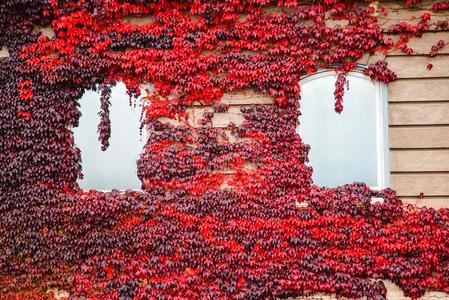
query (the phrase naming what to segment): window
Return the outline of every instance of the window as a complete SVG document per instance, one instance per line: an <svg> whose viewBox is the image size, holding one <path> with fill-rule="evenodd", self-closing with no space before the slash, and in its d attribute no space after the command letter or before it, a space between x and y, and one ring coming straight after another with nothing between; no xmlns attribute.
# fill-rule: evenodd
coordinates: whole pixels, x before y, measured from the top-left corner
<svg viewBox="0 0 449 300"><path fill-rule="evenodd" d="M323 72L306 78L301 81L301 114L297 130L305 143L310 145L309 163L314 169L312 177L315 184L330 187L334 187L353 182L364 182L373 188L381 189L387 186L389 182L387 163L387 156L386 89L384 84L372 81L360 73L353 72L348 75L349 88L345 92L343 104L344 108L341 114L336 113L334 109L334 93L336 77L335 72Z"/></svg>
<svg viewBox="0 0 449 300"><path fill-rule="evenodd" d="M137 166L136 162L141 153L146 140L145 136L141 136L139 129L140 125L141 109L140 105L130 105L129 100L124 84L119 84L112 89L110 102L111 102L110 112L111 128L110 145L106 151L101 151L101 145L98 139L97 127L100 121L98 113L100 110L100 94L92 91L87 91L80 101L81 111L82 115L79 122L79 126L74 129L75 144L81 151L83 179L77 181L82 189L86 190L90 189L107 190L117 189L121 190L130 189L141 189L141 183L137 176Z"/></svg>

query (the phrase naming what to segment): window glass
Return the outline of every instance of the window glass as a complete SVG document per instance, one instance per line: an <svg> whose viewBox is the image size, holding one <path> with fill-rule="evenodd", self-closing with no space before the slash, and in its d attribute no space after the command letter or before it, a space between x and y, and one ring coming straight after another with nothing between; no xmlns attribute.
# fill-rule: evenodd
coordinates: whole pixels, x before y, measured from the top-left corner
<svg viewBox="0 0 449 300"><path fill-rule="evenodd" d="M314 169L312 177L315 184L323 186L332 187L354 182L364 182L370 186L381 188L384 184L384 126L380 87L379 83L375 83L358 75L348 75L349 89L345 91L343 102L344 108L340 115L334 111L334 93L336 77L335 73L328 72L324 74L319 74L301 81L301 115L299 119L298 131L305 144L310 144L309 163Z"/></svg>
<svg viewBox="0 0 449 300"><path fill-rule="evenodd" d="M106 151L101 151L101 145L98 139L97 127L100 121L100 117L98 113L100 110L100 94L92 91L87 91L79 102L82 115L79 122L79 126L74 129L75 144L81 151L83 179L77 180L80 187L85 190L93 189L102 190L108 190L117 189L121 190L130 189L141 189L141 183L137 176L137 167L136 162L139 157L147 138L143 134L141 137L139 129L140 125L141 110L140 101L137 100L137 105L131 105L124 84L121 83L112 88L110 112L111 128L110 144Z"/></svg>

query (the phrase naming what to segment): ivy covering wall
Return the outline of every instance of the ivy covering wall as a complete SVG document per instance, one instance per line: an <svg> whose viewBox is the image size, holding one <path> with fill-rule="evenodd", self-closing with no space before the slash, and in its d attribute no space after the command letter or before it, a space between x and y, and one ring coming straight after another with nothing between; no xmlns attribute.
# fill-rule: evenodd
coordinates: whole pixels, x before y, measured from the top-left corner
<svg viewBox="0 0 449 300"><path fill-rule="evenodd" d="M9 57L0 58L0 298L5 299L53 299L52 289L64 290L75 299L275 299L325 292L350 297L386 298L386 290L382 279L392 280L411 298L421 297L428 289L449 292L449 210L403 206L393 190L374 191L362 183L349 184L335 189L327 189L314 185L311 179L312 169L307 163L308 148L295 131L300 110L300 76L313 73L319 68L333 68L338 75L334 102L336 112L343 111L346 75L364 54L397 50L413 53L406 43L432 28L448 28L447 22L433 22L430 13L423 14L416 26L402 21L389 29L401 37L395 43L383 34L375 16L384 10L369 2L326 0L300 4L295 1L241 0L209 1L77 0L4 0L0 5L0 44L8 49ZM124 81L131 96L143 95L145 100L143 129L150 132L147 144L137 163L143 191L81 191L75 182L82 174L79 149L74 146L72 128L77 125L80 115L77 102L87 89L98 89L101 93L99 138L106 151L110 134L109 101L112 85ZM223 128L213 127L211 121L215 113L226 113L228 105L219 101L223 94L248 88L272 96L274 105L254 105L241 110L245 122L240 126L231 123ZM388 82L395 79L395 72L382 60L368 66L364 72L374 80ZM197 103L214 107L194 123L188 120L188 108ZM128 18L151 16L151 22L138 25L130 23ZM52 25L55 37L44 36L36 28ZM435 55L448 41L440 41L428 55ZM434 10L448 10L448 2L436 2ZM328 26L327 20L339 20L344 25ZM146 83L153 83L153 90L140 89ZM383 198L383 202L372 204L371 197ZM407 0L410 7L417 4Z"/></svg>

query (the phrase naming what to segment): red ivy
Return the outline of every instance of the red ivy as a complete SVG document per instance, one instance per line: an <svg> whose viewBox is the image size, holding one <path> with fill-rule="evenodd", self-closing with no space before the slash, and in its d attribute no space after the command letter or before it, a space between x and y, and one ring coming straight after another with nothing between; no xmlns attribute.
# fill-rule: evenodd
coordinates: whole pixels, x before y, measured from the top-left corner
<svg viewBox="0 0 449 300"><path fill-rule="evenodd" d="M335 92L335 108L339 113L343 108L345 77L363 55L377 51L386 53L397 48L412 54L407 44L411 37L419 37L433 26L445 28L448 22L432 23L430 14L424 14L416 26L403 21L389 29L402 36L396 44L384 36L370 4L328 0L299 5L297 1L242 0L238 1L128 1L4 0L0 5L0 44L7 47L11 56L0 60L0 295L3 299L50 299L55 297L49 289L66 290L73 299L275 299L325 292L353 298L384 299L387 293L381 279L393 280L410 298L420 297L429 289L449 292L449 211L403 206L393 190L374 191L363 184L356 183L333 189L316 187L311 180L312 168L307 164L309 148L296 133L300 104L300 77L322 68L334 69L338 74ZM141 84L152 82L154 90L144 92L145 129L149 130L149 139L137 163L143 191L81 192L75 181L82 176L80 151L74 145L71 128L79 124L78 102L86 89L101 89L101 120L98 130L103 149L107 149L110 132L109 109L111 88L118 80L126 83L130 96L141 95ZM243 122L239 127L232 123L213 128L214 117L233 113L228 104L220 102L224 94L248 89L272 96L273 105L253 105L240 109ZM374 80L388 82L397 78L384 61L368 65L364 72ZM192 121L189 110L199 104L207 108L197 123ZM34 27L51 25L55 37L41 36ZM126 18L152 16L147 24L133 25ZM346 25L326 26L328 19L341 21ZM371 204L371 197L384 198L383 203ZM436 55L443 44L438 42L431 54ZM434 9L441 10L444 5L439 3ZM274 3L279 11L271 11Z"/></svg>

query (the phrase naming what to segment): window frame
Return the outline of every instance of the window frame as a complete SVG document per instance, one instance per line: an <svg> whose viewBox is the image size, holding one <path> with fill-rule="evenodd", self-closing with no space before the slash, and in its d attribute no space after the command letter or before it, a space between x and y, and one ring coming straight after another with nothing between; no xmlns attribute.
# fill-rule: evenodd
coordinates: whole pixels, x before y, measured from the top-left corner
<svg viewBox="0 0 449 300"><path fill-rule="evenodd" d="M358 68L348 73L348 77L354 76L372 82L375 86L376 93L375 97L376 105L376 150L378 158L377 165L377 181L378 185L369 187L375 190L380 190L390 186L390 174L389 151L389 139L388 132L389 128L388 117L388 87L386 83L371 80L371 78L363 74L363 70L367 67L358 64ZM333 70L325 69L321 69L314 73L301 78L299 82L300 86L308 82L330 76L334 77L338 74ZM297 128L299 128L299 116L298 119L298 124Z"/></svg>

